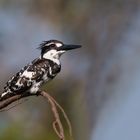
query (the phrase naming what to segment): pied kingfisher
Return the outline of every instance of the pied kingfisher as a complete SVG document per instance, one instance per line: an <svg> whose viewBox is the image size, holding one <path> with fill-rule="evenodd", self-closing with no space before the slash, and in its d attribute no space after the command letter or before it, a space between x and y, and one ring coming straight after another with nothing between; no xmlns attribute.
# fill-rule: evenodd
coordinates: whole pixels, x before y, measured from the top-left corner
<svg viewBox="0 0 140 140"><path fill-rule="evenodd" d="M39 58L37 58L34 60L29 64L22 69L7 82L5 88L4 86L4 90L0 96L0 99L1 101L12 96L16 94L23 94L28 92L30 93L37 94L40 90L40 86L44 83L52 79L59 73L61 69L60 56L68 50L79 48L82 46L80 45L68 45L64 44L60 41L56 40L51 40L47 41L44 41L44 42L40 44L39 49L41 50L41 54Z"/></svg>

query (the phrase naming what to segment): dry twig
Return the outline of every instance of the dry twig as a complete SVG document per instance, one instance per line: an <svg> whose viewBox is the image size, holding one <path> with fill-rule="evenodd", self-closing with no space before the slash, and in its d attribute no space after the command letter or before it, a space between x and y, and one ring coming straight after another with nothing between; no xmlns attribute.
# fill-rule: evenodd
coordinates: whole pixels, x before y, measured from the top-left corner
<svg viewBox="0 0 140 140"><path fill-rule="evenodd" d="M72 137L72 131L71 124L63 108L59 105L55 99L46 92L45 91L41 91L38 95L42 95L43 97L47 98L49 103L50 103L52 111L54 115L55 121L53 122L53 126L54 130L59 138L61 139L59 140L65 140L65 138L64 129L61 121L60 118L58 111L58 110L59 109L62 113L69 127L70 134ZM33 94L27 93L23 95L17 94L19 95L13 95L13 96L6 99L2 101L0 101L0 111L5 111L5 108L12 103L20 99L31 96L35 96L37 94ZM12 108L15 107L14 105ZM10 107L8 110L11 109ZM56 108L58 107L58 109Z"/></svg>

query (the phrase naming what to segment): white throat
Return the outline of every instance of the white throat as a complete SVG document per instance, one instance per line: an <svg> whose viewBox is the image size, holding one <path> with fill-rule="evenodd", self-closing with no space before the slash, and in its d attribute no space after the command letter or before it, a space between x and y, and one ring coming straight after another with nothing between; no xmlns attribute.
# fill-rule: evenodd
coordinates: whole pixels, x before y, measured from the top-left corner
<svg viewBox="0 0 140 140"><path fill-rule="evenodd" d="M59 65L60 65L60 56L66 51L61 51L51 50L49 51L44 54L43 53L43 58L48 59L54 62Z"/></svg>

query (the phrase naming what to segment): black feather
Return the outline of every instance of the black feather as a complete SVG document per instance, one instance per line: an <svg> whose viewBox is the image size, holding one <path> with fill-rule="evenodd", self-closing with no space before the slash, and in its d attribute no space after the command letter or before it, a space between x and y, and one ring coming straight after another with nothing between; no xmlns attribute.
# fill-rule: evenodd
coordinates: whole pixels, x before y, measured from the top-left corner
<svg viewBox="0 0 140 140"><path fill-rule="evenodd" d="M54 44L59 43L64 44L60 41L56 40L50 40L48 41L44 41L38 46L40 47L36 48L41 50L41 56L42 58L43 54L53 48L54 48L58 47Z"/></svg>

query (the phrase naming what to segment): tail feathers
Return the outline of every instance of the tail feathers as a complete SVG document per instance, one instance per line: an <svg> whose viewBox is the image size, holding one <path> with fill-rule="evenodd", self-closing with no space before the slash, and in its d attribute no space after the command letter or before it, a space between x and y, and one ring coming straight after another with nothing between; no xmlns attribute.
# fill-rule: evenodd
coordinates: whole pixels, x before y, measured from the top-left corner
<svg viewBox="0 0 140 140"><path fill-rule="evenodd" d="M0 96L0 101L2 101L12 96L14 94L7 92L3 92Z"/></svg>

